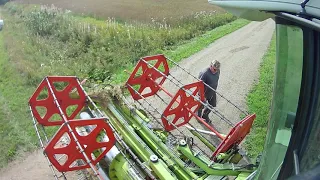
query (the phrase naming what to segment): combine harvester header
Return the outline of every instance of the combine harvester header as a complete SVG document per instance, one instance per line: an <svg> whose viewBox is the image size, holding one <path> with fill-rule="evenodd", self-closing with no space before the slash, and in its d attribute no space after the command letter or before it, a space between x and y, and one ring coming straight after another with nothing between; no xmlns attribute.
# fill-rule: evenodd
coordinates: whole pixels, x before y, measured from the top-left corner
<svg viewBox="0 0 320 180"><path fill-rule="evenodd" d="M68 172L76 171L81 173L81 179L96 178L105 180L132 179L160 179L164 180L175 179L212 179L216 177L223 177L234 176L238 179L245 179L256 169L257 165L244 160L239 145L249 132L255 117L243 111L219 93L215 92L232 107L245 114L245 118L239 121L235 125L220 112L209 106L205 101L204 94L205 87L210 87L188 72L178 64L162 55L141 58L125 84L132 98L125 97L123 92L115 95L115 91L112 86L89 88L90 98L77 77L45 77L29 101L30 109L35 129L45 156L53 173L55 179L67 179L72 176ZM231 126L231 131L226 135L221 134L214 125L209 124L195 113L202 105L214 112L214 116ZM169 72L169 63L173 64L184 72L195 81L190 84L184 84ZM52 136L52 126L60 126L56 133ZM198 128L203 126L208 130L202 130ZM176 88L176 94L172 93ZM213 142L219 142L218 146Z"/></svg>

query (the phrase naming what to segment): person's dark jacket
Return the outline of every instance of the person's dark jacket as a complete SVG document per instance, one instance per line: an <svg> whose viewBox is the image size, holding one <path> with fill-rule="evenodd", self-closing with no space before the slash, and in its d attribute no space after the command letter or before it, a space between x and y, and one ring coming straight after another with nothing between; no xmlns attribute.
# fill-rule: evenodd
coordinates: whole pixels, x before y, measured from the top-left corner
<svg viewBox="0 0 320 180"><path fill-rule="evenodd" d="M215 90L217 89L220 73L219 69L214 75L212 72L209 67L206 70L200 73L199 78L200 79L205 83L207 84ZM216 96L216 94L213 90L206 86L205 87L205 96L207 100L211 99L214 96Z"/></svg>

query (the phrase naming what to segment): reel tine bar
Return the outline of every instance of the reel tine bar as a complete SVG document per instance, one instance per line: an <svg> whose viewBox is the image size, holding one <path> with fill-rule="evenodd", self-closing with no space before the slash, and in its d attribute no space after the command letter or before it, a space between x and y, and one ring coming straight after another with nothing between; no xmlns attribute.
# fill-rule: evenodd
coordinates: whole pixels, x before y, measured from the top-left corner
<svg viewBox="0 0 320 180"><path fill-rule="evenodd" d="M105 122L105 118L86 119L76 120L74 119L85 106L87 103L87 96L77 77L71 76L53 76L44 78L29 101L30 108L32 117L34 117L40 125L45 126L61 125L58 131L55 135L44 148L44 153L57 170L61 172L71 171L80 169L91 168L97 177L101 179L97 171L95 166L115 144L116 140L110 126ZM54 114L57 114L62 118L54 121L50 121L50 119ZM44 107L46 110L45 114L41 116L41 112L38 111L37 107ZM85 133L76 131L82 128L85 129L90 126L88 131L84 130ZM101 133L105 135L103 139L100 137ZM67 109L71 106L77 106L72 109ZM84 162L81 164L77 163L80 161Z"/></svg>
<svg viewBox="0 0 320 180"><path fill-rule="evenodd" d="M75 77L56 77L47 77L43 80L34 93L30 99L29 102L30 105L35 118L38 122L40 124L44 126L52 126L61 125L64 121L58 108L54 100L54 95L59 103L62 111L66 116L66 120L74 119L84 106L86 101L85 95L81 89ZM67 109L71 106L77 106L75 110L68 116ZM56 119L53 121L49 120L55 115L59 115L62 119ZM46 112L40 112L39 111L38 107L45 108ZM74 94L78 94L77 98L70 97ZM45 114L42 116L40 115L43 113ZM53 90L53 93L49 92Z"/></svg>
<svg viewBox="0 0 320 180"><path fill-rule="evenodd" d="M153 56L150 56L142 58L149 63L154 64L153 67L148 67L148 64L143 61L140 60L136 66L126 83L127 84L131 85L127 87L131 95L134 100L138 100L144 97L147 97L155 95L159 90L160 88L156 85L149 79L152 79L156 81L161 85L165 82L166 78L167 75L169 75L169 69L167 61L165 56L163 55L157 55ZM134 90L133 88L138 88L136 89L142 96L142 97L137 94ZM159 71L163 73L163 74L159 73ZM164 73L166 76L163 76Z"/></svg>
<svg viewBox="0 0 320 180"><path fill-rule="evenodd" d="M126 83L128 89L134 100L139 100L151 96L156 95L159 90L161 90L169 96L173 98L170 103L167 107L162 114L161 120L167 132L175 129L188 123L193 116L217 135L221 139L225 138L216 130L212 127L195 113L200 107L202 105L204 105L204 85L202 81L186 85L180 88L176 95L174 96L167 91L162 85L166 79L169 75L169 70L168 66L167 59L164 55L158 55L154 56L150 56L141 58ZM150 87L151 92L147 93L144 92L147 87ZM141 67L143 69L142 74L136 74ZM173 120L169 122L167 116L173 116ZM157 59L155 65L151 64L150 61ZM164 70L158 67L162 64L164 65ZM133 86L139 85L138 90ZM175 83L172 83L178 86L180 86ZM173 82L170 78L169 80ZM176 106L176 102L178 105ZM182 118L182 122L180 121Z"/></svg>
<svg viewBox="0 0 320 180"><path fill-rule="evenodd" d="M81 159L83 162L87 162L84 155L85 154L94 165L98 163L109 150L114 146L115 142L115 138L110 127L105 123L103 118L95 118L97 119L83 120L73 120L69 122L69 124L76 138L72 138L73 136L71 132L66 125L61 126L57 133L47 146L46 145L45 151L48 157L57 170L61 172L77 170L86 168L90 168L89 164L84 164L80 166L71 166L76 162ZM97 126L90 133L86 134L79 134L76 129L80 127L86 127L87 126ZM105 132L105 133L108 138L108 142L97 142L97 138L101 132ZM63 154L67 155L67 160L63 163L58 161L57 154ZM64 137L69 137L71 141L66 144L59 144L59 140ZM76 140L83 146L83 152L78 148ZM93 154L98 155L98 157L94 158L90 155Z"/></svg>
<svg viewBox="0 0 320 180"><path fill-rule="evenodd" d="M169 131L173 130L177 127L183 126L184 125L188 123L193 116L194 113L199 109L201 105L200 101L204 101L204 87L203 82L199 81L194 83L186 85L179 89L179 90L173 98L162 114L162 122L166 130ZM167 120L171 116L173 116L172 122L170 124ZM189 91L193 96L188 95L185 91ZM184 120L182 122L178 122L179 118ZM171 125L173 124L177 125L175 126Z"/></svg>

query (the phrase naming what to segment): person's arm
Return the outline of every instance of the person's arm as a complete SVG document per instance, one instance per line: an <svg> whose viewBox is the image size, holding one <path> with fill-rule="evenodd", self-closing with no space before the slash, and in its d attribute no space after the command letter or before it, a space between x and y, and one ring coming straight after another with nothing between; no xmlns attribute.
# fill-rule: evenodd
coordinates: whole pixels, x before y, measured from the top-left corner
<svg viewBox="0 0 320 180"><path fill-rule="evenodd" d="M200 72L199 77L199 79L203 81L204 83L208 83L206 81L207 78L206 77L206 72L204 71L205 72Z"/></svg>
<svg viewBox="0 0 320 180"><path fill-rule="evenodd" d="M213 88L216 90L218 86L219 83L220 71L219 72L216 84L217 85Z"/></svg>
<svg viewBox="0 0 320 180"><path fill-rule="evenodd" d="M207 80L206 75L206 71L202 71L201 73L200 71L199 78L199 79L203 81L203 83L207 84L206 80L207 82L206 78ZM204 87L204 91L206 91L207 88L205 84ZM205 98L204 102L208 101L207 100L206 95ZM205 93L207 92L203 92Z"/></svg>

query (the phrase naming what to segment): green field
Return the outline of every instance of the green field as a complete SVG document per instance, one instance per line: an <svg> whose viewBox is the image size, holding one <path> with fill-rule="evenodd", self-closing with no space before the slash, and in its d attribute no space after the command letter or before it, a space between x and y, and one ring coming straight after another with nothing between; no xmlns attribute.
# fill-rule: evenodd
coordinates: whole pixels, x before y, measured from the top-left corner
<svg viewBox="0 0 320 180"><path fill-rule="evenodd" d="M18 51L18 47L14 49L10 48L12 43L16 43L7 38L3 38L9 34L7 30L0 33L0 73L1 77L0 82L0 101L1 105L0 110L0 134L1 138L0 145L0 154L1 152L0 161L0 167L4 165L7 162L11 160L16 156L18 151L27 151L36 147L37 141L34 131L32 127L31 120L28 112L27 111L27 101L30 94L34 91L33 87L27 86L24 81L26 79L21 77L24 76L18 72L15 66L14 61L15 56L11 55L22 51ZM11 50L7 53L6 50Z"/></svg>
<svg viewBox="0 0 320 180"><path fill-rule="evenodd" d="M259 72L260 73L259 82L255 84L251 91L247 97L247 103L249 110L249 112L256 113L257 117L254 123L250 133L247 137L245 144L246 149L251 157L255 158L258 154L262 152L265 144L266 134L267 134L268 122L270 114L272 95L273 90L274 74L274 68L276 60L276 38L275 34L274 34L267 52L264 56L263 61L260 67Z"/></svg>
<svg viewBox="0 0 320 180"><path fill-rule="evenodd" d="M83 13L84 14L105 19L109 17L113 17L120 20L124 20L139 21L149 22L153 19L161 21L165 20L166 21L175 21L185 16L193 15L197 12L203 11L210 12L214 11L223 12L221 8L211 5L205 0L160 0L120 0L67 0L69 1L61 0L15 0L13 1L21 2L25 3L50 5L53 4L59 8L68 9L79 14Z"/></svg>
<svg viewBox="0 0 320 180"><path fill-rule="evenodd" d="M0 51L2 55L0 59L1 66L0 71L1 80L0 91L0 101L2 105L0 113L0 125L0 131L3 141L0 142L0 166L4 166L16 156L37 147L37 142L27 104L29 98L43 77L50 75L75 75L81 78L88 78L97 82L114 83L122 82L128 77L122 73L124 69L130 69L139 57L159 53L164 53L177 61L189 56L207 46L217 39L240 28L249 22L244 20L237 20L233 15L222 13L199 13L196 18L192 16L186 17L169 25L165 23L127 23L113 19L106 20L98 20L91 17L77 15L63 12L54 8L31 5L21 5L13 3L8 3L1 10L1 15L5 20L6 24L0 36Z"/></svg>

